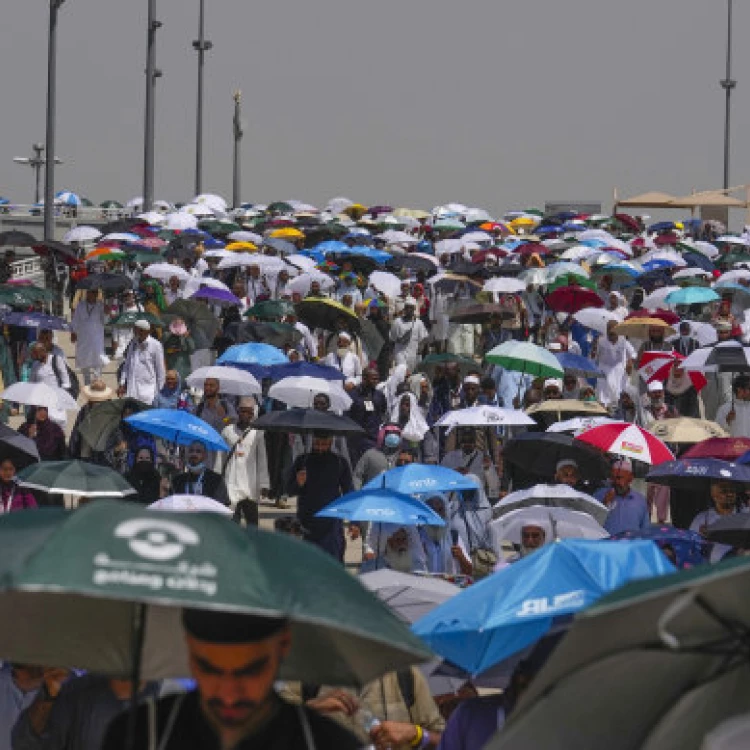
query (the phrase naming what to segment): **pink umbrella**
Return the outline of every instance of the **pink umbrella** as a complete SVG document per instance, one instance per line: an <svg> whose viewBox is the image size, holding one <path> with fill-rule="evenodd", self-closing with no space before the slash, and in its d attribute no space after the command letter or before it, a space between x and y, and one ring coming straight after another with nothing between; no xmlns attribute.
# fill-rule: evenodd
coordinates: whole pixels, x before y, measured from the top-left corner
<svg viewBox="0 0 750 750"><path fill-rule="evenodd" d="M674 456L664 443L646 430L636 425L625 422L614 422L614 423L598 426L581 433L576 439L589 444L606 452L625 458L641 461L648 464L655 465L674 460Z"/></svg>

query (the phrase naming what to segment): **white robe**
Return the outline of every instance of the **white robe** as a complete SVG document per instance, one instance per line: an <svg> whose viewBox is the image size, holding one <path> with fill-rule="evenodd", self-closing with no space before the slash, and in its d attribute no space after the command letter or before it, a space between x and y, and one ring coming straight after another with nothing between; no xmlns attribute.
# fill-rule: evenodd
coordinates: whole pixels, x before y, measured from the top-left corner
<svg viewBox="0 0 750 750"><path fill-rule="evenodd" d="M222 436L230 447L234 449L227 463L224 473L224 478L227 488L229 498L233 506L243 499L258 501L261 495L261 490L268 490L270 486L264 432L255 429L241 430L236 424L230 424L221 432Z"/></svg>
<svg viewBox="0 0 750 750"><path fill-rule="evenodd" d="M341 359L337 353L333 352L324 357L323 363L341 371L345 379L351 379L357 384L361 383L362 369L360 360L355 353L349 352Z"/></svg>
<svg viewBox="0 0 750 750"><path fill-rule="evenodd" d="M77 306L71 320L71 330L77 335L76 350L76 365L77 369L92 368L102 368L103 364L102 359L105 353L104 338L105 313L103 303L97 301L92 307L85 300L81 300Z"/></svg>
<svg viewBox="0 0 750 750"><path fill-rule="evenodd" d="M473 324L449 324L447 351L450 353L466 357L472 357L476 351L475 341L481 333L481 326Z"/></svg>
<svg viewBox="0 0 750 750"><path fill-rule="evenodd" d="M600 337L597 346L596 362L606 377L597 379L597 399L605 406L616 405L619 401L620 395L629 380L626 369L628 360L635 360L636 354L632 346L625 338L621 337L613 344L605 337Z"/></svg>
<svg viewBox="0 0 750 750"><path fill-rule="evenodd" d="M716 413L716 422L723 428L733 437L750 437L750 401L735 400L733 405L731 401L723 404L719 407ZM727 415L734 407L735 417L730 424L727 420Z"/></svg>
<svg viewBox="0 0 750 750"><path fill-rule="evenodd" d="M427 339L429 335L422 321L416 317L408 322L398 317L392 324L390 334L391 339L394 343L394 360L396 364L405 364L410 369L414 369L419 361L419 350L423 342Z"/></svg>
<svg viewBox="0 0 750 750"><path fill-rule="evenodd" d="M163 386L165 381L165 364L163 348L160 342L150 336L142 343L133 341L126 356L120 382L126 387L127 395L149 405L153 403L159 391Z"/></svg>

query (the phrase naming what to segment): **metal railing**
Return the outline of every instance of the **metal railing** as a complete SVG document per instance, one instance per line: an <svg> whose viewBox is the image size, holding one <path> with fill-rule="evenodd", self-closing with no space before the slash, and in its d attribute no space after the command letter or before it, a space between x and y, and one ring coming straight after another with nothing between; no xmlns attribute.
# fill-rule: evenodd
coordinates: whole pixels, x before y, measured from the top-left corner
<svg viewBox="0 0 750 750"><path fill-rule="evenodd" d="M11 263L12 280L27 280L43 285L44 281L44 272L39 258L31 257L15 261Z"/></svg>
<svg viewBox="0 0 750 750"><path fill-rule="evenodd" d="M55 205L54 209L55 217L83 224L108 222L134 215L133 210L128 208L111 208ZM0 206L0 222L4 218L43 217L44 213L44 206L25 204L7 204Z"/></svg>

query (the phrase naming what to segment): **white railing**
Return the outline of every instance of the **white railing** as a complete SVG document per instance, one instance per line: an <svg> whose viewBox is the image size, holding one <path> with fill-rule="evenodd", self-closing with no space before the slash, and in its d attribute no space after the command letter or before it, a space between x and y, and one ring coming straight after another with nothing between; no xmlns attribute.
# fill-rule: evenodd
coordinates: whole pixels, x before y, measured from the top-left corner
<svg viewBox="0 0 750 750"><path fill-rule="evenodd" d="M124 208L79 207L56 205L54 209L56 218L81 223L88 223L109 222L125 217L134 215L132 210ZM0 206L0 222L5 218L41 217L44 213L44 207L40 206L24 204L9 204Z"/></svg>

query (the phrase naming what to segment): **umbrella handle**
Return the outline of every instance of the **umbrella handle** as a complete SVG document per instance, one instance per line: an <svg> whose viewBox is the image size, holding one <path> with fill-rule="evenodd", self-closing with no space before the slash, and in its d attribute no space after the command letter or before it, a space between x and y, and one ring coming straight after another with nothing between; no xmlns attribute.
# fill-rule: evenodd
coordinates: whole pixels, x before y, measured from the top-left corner
<svg viewBox="0 0 750 750"><path fill-rule="evenodd" d="M141 669L142 654L145 635L146 605L137 602L133 613L132 652L132 663L131 678L132 682L130 703L127 727L127 734L125 747L129 750L137 750L135 741L138 709L138 697Z"/></svg>
<svg viewBox="0 0 750 750"><path fill-rule="evenodd" d="M677 636L667 629L673 620L694 603L695 597L695 592L688 592L675 600L662 614L657 622L657 633L662 644L671 650L678 651L681 649L681 644Z"/></svg>

